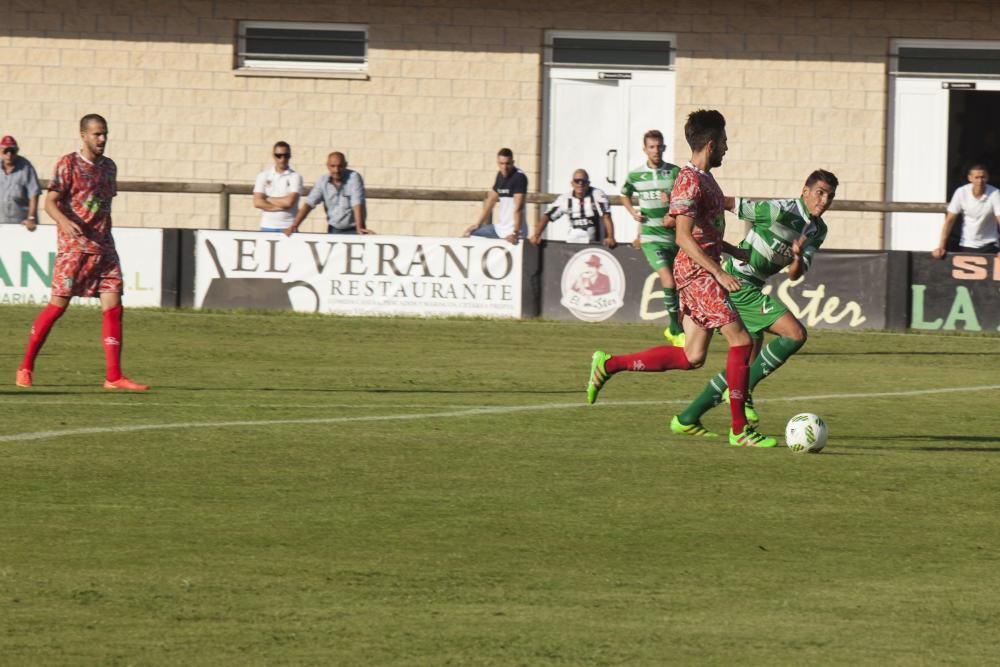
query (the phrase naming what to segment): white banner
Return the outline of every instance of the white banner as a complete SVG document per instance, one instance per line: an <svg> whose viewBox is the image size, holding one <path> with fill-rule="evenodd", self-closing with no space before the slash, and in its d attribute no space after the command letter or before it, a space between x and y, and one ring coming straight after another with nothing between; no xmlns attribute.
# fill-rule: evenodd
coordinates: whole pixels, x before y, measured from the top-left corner
<svg viewBox="0 0 1000 667"><path fill-rule="evenodd" d="M290 237L274 233L214 231L196 232L195 307L220 308L293 309L298 311L358 315L476 316L518 319L521 315L522 248L504 241L475 238L331 235L298 233Z"/></svg>
<svg viewBox="0 0 1000 667"><path fill-rule="evenodd" d="M57 247L55 225L43 225L30 232L20 225L4 224L0 226L0 304L44 304L49 301L51 282ZM123 305L127 307L161 307L162 251L162 229L116 228L113 232L117 251L122 265L124 284ZM97 298L74 298L72 302L93 305L100 303Z"/></svg>

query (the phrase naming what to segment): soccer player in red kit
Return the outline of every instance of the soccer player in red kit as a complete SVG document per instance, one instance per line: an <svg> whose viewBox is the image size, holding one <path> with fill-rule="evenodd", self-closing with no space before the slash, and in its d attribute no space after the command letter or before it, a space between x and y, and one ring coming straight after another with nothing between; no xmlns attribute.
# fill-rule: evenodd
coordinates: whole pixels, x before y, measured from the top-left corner
<svg viewBox="0 0 1000 667"><path fill-rule="evenodd" d="M105 390L146 391L150 386L134 382L122 374L120 361L122 345L122 272L112 236L111 203L117 192L115 163L104 155L108 136L107 121L99 115L89 114L80 119L81 150L65 155L57 162L46 196L44 209L57 225L58 244L49 303L33 323L24 358L16 374L16 386L32 387L35 360L52 327L65 311L74 296L90 297L99 296L103 313L102 339L106 363Z"/></svg>
<svg viewBox="0 0 1000 667"><path fill-rule="evenodd" d="M728 147L724 116L716 110L698 110L690 114L685 125L685 135L693 156L676 178L671 195L670 215L675 221L677 243L680 249L674 264L673 273L683 313L686 343L684 347L658 346L635 354L613 355L600 351L594 352L587 391L589 403L594 403L601 388L611 375L621 371L659 372L669 370L689 370L703 365L713 331L718 328L729 344L726 374L729 385L732 422L729 443L735 446L774 447L778 441L757 432L747 422L744 409L752 341L737 312L729 300L728 292L740 289L740 282L723 270L720 263L722 250L741 258L747 253L723 241L725 198L710 170L721 165Z"/></svg>

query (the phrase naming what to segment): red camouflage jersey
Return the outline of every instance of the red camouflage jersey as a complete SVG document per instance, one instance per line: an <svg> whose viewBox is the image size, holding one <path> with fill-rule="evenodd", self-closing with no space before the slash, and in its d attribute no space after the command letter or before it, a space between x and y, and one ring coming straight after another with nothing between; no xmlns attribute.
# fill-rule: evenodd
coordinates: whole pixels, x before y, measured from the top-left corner
<svg viewBox="0 0 1000 667"><path fill-rule="evenodd" d="M674 183L671 195L670 216L684 215L693 219L692 236L701 248L716 261L720 261L725 226L723 193L712 175L688 163L680 172ZM681 289L699 275L707 272L681 249L678 253L674 264L673 273L677 289Z"/></svg>
<svg viewBox="0 0 1000 667"><path fill-rule="evenodd" d="M115 163L109 158L101 157L95 162L89 162L79 152L63 155L55 165L53 176L48 186L48 190L59 193L56 205L66 217L80 225L84 237L77 239L58 228L58 253L71 253L102 254L114 251L114 243L111 233L112 224L111 213L112 198L117 194L116 178L117 170Z"/></svg>

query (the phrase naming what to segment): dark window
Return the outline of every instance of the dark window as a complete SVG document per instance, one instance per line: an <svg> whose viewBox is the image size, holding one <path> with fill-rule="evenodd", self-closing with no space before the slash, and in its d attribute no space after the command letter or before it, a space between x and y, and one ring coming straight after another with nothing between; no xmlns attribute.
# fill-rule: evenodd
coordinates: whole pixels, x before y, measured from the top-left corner
<svg viewBox="0 0 1000 667"><path fill-rule="evenodd" d="M367 28L360 26L326 25L311 23L296 24L289 23L241 22L237 64L238 68L329 70L363 71L367 65Z"/></svg>
<svg viewBox="0 0 1000 667"><path fill-rule="evenodd" d="M898 52L898 71L904 73L982 75L1000 75L1000 50L978 49L899 47Z"/></svg>
<svg viewBox="0 0 1000 667"><path fill-rule="evenodd" d="M664 68L672 66L672 44L666 40L591 39L587 38L554 37L552 41L552 64L660 67Z"/></svg>

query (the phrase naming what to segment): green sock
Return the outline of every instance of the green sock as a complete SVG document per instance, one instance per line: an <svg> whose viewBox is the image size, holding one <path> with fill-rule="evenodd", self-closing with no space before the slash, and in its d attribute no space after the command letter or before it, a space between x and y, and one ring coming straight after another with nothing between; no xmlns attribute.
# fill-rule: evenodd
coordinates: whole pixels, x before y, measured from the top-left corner
<svg viewBox="0 0 1000 667"><path fill-rule="evenodd" d="M688 425L694 424L709 410L722 402L722 396L727 388L726 374L724 369L709 381L703 391L678 417L679 421L683 424Z"/></svg>
<svg viewBox="0 0 1000 667"><path fill-rule="evenodd" d="M801 348L804 342L785 337L779 337L772 340L763 347L750 368L748 388L751 392L757 384L780 367L796 352Z"/></svg>
<svg viewBox="0 0 1000 667"><path fill-rule="evenodd" d="M672 335L680 334L683 330L678 319L678 303L677 292L675 288L663 288L663 298L669 320L669 328Z"/></svg>

